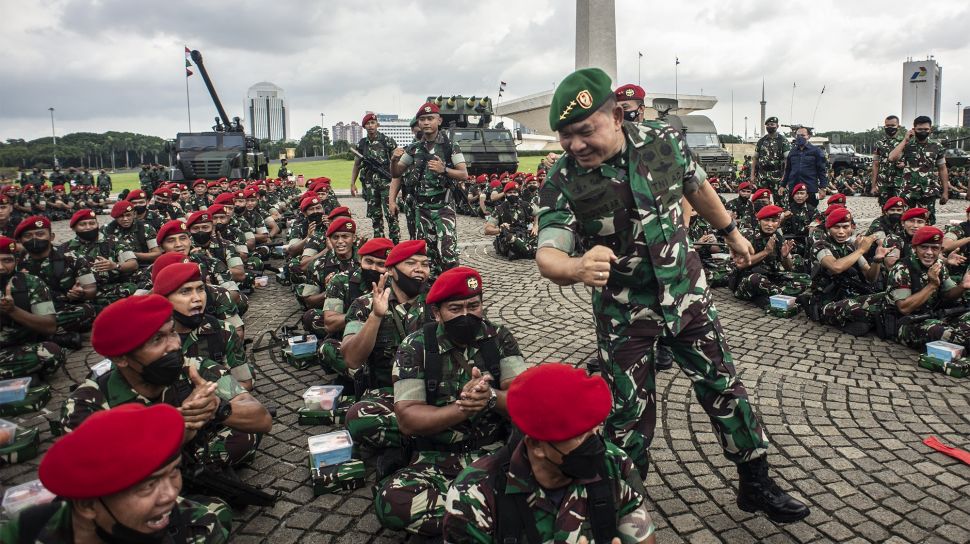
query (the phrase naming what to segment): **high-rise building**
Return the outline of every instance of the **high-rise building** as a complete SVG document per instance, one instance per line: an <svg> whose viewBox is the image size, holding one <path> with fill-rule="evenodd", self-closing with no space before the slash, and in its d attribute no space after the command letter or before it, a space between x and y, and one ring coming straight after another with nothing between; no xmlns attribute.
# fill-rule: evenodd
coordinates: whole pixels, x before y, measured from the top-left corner
<svg viewBox="0 0 970 544"><path fill-rule="evenodd" d="M961 126L964 127L970 127L970 106L965 106L962 111L962 115Z"/></svg>
<svg viewBox="0 0 970 544"><path fill-rule="evenodd" d="M290 128L290 121L289 108L283 89L270 82L260 82L249 88L244 107L246 133L258 139L268 139L274 141L287 140Z"/></svg>
<svg viewBox="0 0 970 544"><path fill-rule="evenodd" d="M346 141L355 144L362 138L364 133L363 128L356 120L348 124L339 122L332 127L331 137L333 142L340 141Z"/></svg>
<svg viewBox="0 0 970 544"><path fill-rule="evenodd" d="M925 60L914 60L910 58L903 63L902 90L902 125L911 127L914 119L919 116L929 116L933 121L934 126L939 126L941 109L942 68L931 56Z"/></svg>
<svg viewBox="0 0 970 544"><path fill-rule="evenodd" d="M388 136L394 139L399 146L403 147L409 144L413 141L413 137L410 126L410 120L400 119L392 121L382 122L378 130Z"/></svg>

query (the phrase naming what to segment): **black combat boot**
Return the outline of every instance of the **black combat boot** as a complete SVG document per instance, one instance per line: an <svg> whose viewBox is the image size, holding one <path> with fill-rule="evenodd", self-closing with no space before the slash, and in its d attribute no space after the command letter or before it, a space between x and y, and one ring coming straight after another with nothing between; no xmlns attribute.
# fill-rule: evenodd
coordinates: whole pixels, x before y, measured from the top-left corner
<svg viewBox="0 0 970 544"><path fill-rule="evenodd" d="M770 300L768 296L756 296L751 299L751 301L756 307L764 309L770 307Z"/></svg>
<svg viewBox="0 0 970 544"><path fill-rule="evenodd" d="M51 339L52 341L61 347L74 350L82 348L82 341L80 333L74 332L63 332L54 335Z"/></svg>
<svg viewBox="0 0 970 544"><path fill-rule="evenodd" d="M777 523L788 523L798 521L810 515L810 509L805 505L780 489L768 475L768 465L765 457L760 457L748 462L738 464L739 484L739 490L737 498L737 504L740 509L749 512L763 511L773 521Z"/></svg>
<svg viewBox="0 0 970 544"><path fill-rule="evenodd" d="M872 325L868 321L862 320L856 320L852 321L848 321L843 327L843 331L856 337L865 336L872 329Z"/></svg>
<svg viewBox="0 0 970 544"><path fill-rule="evenodd" d="M655 368L657 372L671 369L674 361L672 349L669 346L662 343L657 343L655 351Z"/></svg>

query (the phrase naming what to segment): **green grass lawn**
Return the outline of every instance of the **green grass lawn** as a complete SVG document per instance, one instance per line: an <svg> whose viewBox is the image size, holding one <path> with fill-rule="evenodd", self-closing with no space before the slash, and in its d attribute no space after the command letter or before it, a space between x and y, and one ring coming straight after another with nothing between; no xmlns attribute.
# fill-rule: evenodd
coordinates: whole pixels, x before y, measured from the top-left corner
<svg viewBox="0 0 970 544"><path fill-rule="evenodd" d="M320 161L296 162L290 164L290 169L298 175L302 174L305 178L326 177L331 179L336 189L349 189L353 162L346 160L322 160ZM134 189L139 188L138 171L112 175L112 181L114 190L119 192L125 189ZM519 171L534 173L542 157L536 156L519 157ZM279 167L279 161L273 161L269 168L271 175L275 175Z"/></svg>

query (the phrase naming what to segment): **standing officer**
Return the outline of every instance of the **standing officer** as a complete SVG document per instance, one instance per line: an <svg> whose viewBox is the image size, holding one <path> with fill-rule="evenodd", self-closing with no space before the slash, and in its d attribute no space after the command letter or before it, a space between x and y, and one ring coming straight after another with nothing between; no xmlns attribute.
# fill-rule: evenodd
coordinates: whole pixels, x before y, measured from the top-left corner
<svg viewBox="0 0 970 544"><path fill-rule="evenodd" d="M455 210L450 198L453 180L463 180L467 178L464 156L458 144L450 141L440 129L442 120L437 105L429 102L421 106L417 114L418 124L421 129L422 139L411 144L406 149L396 148L392 156L392 176L399 178L408 168L415 169L417 221L417 238L428 241L428 253L432 267L432 277L459 265L459 257ZM393 203L396 199L400 182L391 181L390 199Z"/></svg>
<svg viewBox="0 0 970 544"><path fill-rule="evenodd" d="M111 177L104 168L102 168L97 178L97 187L100 192L105 195L109 194L112 190L112 184Z"/></svg>
<svg viewBox="0 0 970 544"><path fill-rule="evenodd" d="M386 216L388 223L388 236L396 245L400 240L400 232L397 215L389 212L389 189L391 180L380 173L357 157L354 163L351 178L351 195L356 196L357 192L356 181L360 174L363 195L367 205L367 216L372 219L374 237L383 237L383 220ZM379 123L375 114L367 113L361 123L367 134L357 143L357 150L365 157L369 157L389 171L393 151L398 147L394 139L378 131Z"/></svg>
<svg viewBox="0 0 970 544"><path fill-rule="evenodd" d="M781 182L784 173L785 157L791 149L789 140L777 132L779 124L777 117L772 116L765 120L766 134L758 140L751 161L750 183L756 187L767 188L780 198L787 193L785 186Z"/></svg>
<svg viewBox="0 0 970 544"><path fill-rule="evenodd" d="M934 224L936 220L935 209L937 196L941 206L947 203L949 196L949 188L948 173L942 144L937 140L930 138L932 120L926 116L918 116L913 123L913 128L908 131L903 139L889 154L888 162L901 162L901 192L899 196L903 197L911 207L921 207L929 210L929 224Z"/></svg>
<svg viewBox="0 0 970 544"><path fill-rule="evenodd" d="M623 110L625 120L637 123L642 122L645 109L644 101L645 97L645 92L643 88L638 85L631 84L627 84L617 88L614 93L616 97L617 103Z"/></svg>
<svg viewBox="0 0 970 544"><path fill-rule="evenodd" d="M878 195L879 205L885 205L889 198L899 195L899 191L901 187L901 173L896 163L889 161L888 157L892 151L900 142L902 138L899 134L899 117L890 114L884 121L884 127L885 137L877 142L873 156L871 183L871 195Z"/></svg>
<svg viewBox="0 0 970 544"><path fill-rule="evenodd" d="M517 445L503 448L474 462L455 479L447 494L443 533L447 542L458 544L481 544L504 543L515 537L520 542L577 542L580 536L607 544L617 537L621 542L653 544L655 527L647 509L646 493L635 466L621 449L603 439L597 430L611 410L610 389L602 378L564 364L546 363L525 371L512 382L507 397L510 419L525 436Z"/></svg>
<svg viewBox="0 0 970 544"><path fill-rule="evenodd" d="M764 510L774 521L796 521L808 515L808 508L779 489L768 476L767 441L734 368L709 291L698 254L690 250L681 204L683 196L723 237L741 267L749 263L754 249L737 228L691 155L681 135L664 122L648 121L638 125L626 122L610 88L610 78L599 68L588 68L567 76L555 91L550 110L550 124L566 153L555 163L540 191L538 268L541 274L560 286L582 283L593 287L592 302L603 374L613 393L614 408L606 423L607 436L628 453L643 474L648 466L648 448L653 438L656 414L653 349L659 337L672 346L676 362L690 375L699 401L709 415L727 457L738 465L740 484L738 506L746 511ZM584 254L577 255L577 247L587 248Z"/></svg>
<svg viewBox="0 0 970 544"><path fill-rule="evenodd" d="M790 150L785 160L784 174L781 185L789 192L796 184L804 183L809 196L808 201L813 208L818 205L817 193L828 186L827 176L828 162L822 150L810 143L811 132L808 127L800 127L796 130L795 147Z"/></svg>
<svg viewBox="0 0 970 544"><path fill-rule="evenodd" d="M277 178L284 179L282 180L287 180L290 175L293 175L293 172L288 169L287 158L280 159L280 167L277 174Z"/></svg>

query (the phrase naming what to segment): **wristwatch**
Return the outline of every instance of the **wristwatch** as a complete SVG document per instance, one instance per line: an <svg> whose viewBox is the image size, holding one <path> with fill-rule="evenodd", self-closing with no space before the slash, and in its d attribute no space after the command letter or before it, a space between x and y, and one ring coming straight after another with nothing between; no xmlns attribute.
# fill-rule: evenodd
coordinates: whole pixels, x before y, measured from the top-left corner
<svg viewBox="0 0 970 544"><path fill-rule="evenodd" d="M737 224L733 218L728 225L721 229L716 230L717 234L723 237L727 236L732 232L737 229Z"/></svg>
<svg viewBox="0 0 970 544"><path fill-rule="evenodd" d="M232 412L232 408L231 403L224 400L220 400L220 404L216 411L213 419L216 423L220 423L224 422L227 418L231 416Z"/></svg>
<svg viewBox="0 0 970 544"><path fill-rule="evenodd" d="M490 388L491 395L485 407L485 410L492 411L497 405L497 394L494 388Z"/></svg>

